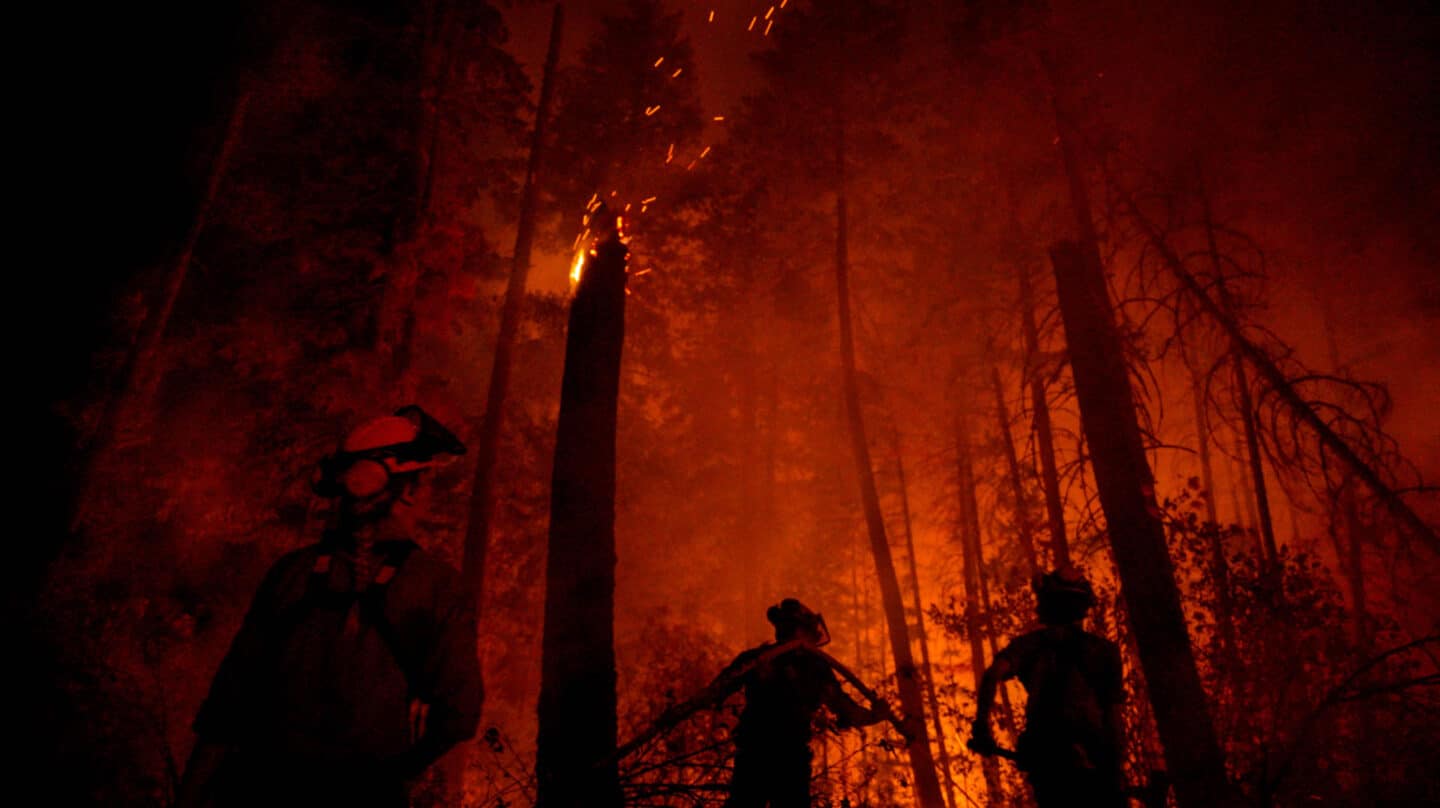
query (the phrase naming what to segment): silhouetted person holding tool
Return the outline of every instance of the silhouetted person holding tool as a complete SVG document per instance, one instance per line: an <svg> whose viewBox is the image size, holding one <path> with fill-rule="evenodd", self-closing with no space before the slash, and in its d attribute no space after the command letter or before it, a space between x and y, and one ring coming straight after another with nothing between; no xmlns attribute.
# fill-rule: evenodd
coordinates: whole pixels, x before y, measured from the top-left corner
<svg viewBox="0 0 1440 808"><path fill-rule="evenodd" d="M1018 637L998 653L981 680L969 748L983 755L1001 754L1014 760L1026 774L1039 807L1080 806L1107 808L1126 805L1123 775L1123 739L1119 708L1124 698L1120 652L1113 642L1083 630L1081 622L1096 600L1091 586L1080 572L1070 567L1039 576L1035 584L1038 616L1044 627ZM990 715L999 682L1018 676L1028 695L1024 728L1015 751L1000 749L991 731Z"/></svg>
<svg viewBox="0 0 1440 808"><path fill-rule="evenodd" d="M742 652L697 696L667 710L647 732L619 749L618 756L622 757L699 710L716 707L737 690L744 689L745 704L734 735L736 750L733 775L725 808L809 808L812 724L822 705L830 709L841 728L866 726L888 720L904 733L908 730L886 703L840 663L819 649L831 640L822 616L791 597L768 609L766 616L775 629L776 641ZM861 705L844 692L836 676L837 671L872 703L870 709Z"/></svg>
<svg viewBox="0 0 1440 808"><path fill-rule="evenodd" d="M443 456L463 454L465 446L417 406L362 424L346 437L338 451L322 460L313 489L336 502L321 541L282 557L266 574L193 726L198 737L179 790L176 806L365 806L402 808L408 804L408 784L453 746L475 735L482 698L473 610L455 570L414 544L429 488L423 474Z"/></svg>

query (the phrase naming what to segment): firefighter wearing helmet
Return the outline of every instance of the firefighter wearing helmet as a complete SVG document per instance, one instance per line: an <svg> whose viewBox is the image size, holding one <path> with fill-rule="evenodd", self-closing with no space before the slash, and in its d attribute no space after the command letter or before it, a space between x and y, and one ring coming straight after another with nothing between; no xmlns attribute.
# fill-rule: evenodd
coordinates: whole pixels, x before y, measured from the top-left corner
<svg viewBox="0 0 1440 808"><path fill-rule="evenodd" d="M334 502L319 542L283 556L267 573L193 723L197 738L177 798L177 806L302 805L407 806L409 784L451 747L475 735L482 698L473 609L454 569L416 545L427 492L426 470L466 449L453 434L415 405L359 425L319 465L313 485L316 494Z"/></svg>
<svg viewBox="0 0 1440 808"><path fill-rule="evenodd" d="M734 735L736 747L733 775L725 808L809 808L810 796L812 725L822 706L829 710L840 728L866 726L895 718L888 704L877 698L870 709L856 702L841 688L833 667L837 663L819 650L831 639L823 617L792 597L768 608L766 617L775 629L775 641L741 653L710 685L712 699L717 704L732 692L743 688L745 704Z"/></svg>
<svg viewBox="0 0 1440 808"><path fill-rule="evenodd" d="M990 714L1000 681L1018 677L1027 692L1025 725L1014 752L1018 764L1025 771L1039 808L1064 805L1081 805L1114 808L1126 805L1123 783L1123 737L1119 711L1124 698L1120 652L1114 642L1083 630L1082 621L1097 599L1091 586L1079 569L1066 567L1038 576L1033 584L1041 627L1020 636L1000 651L982 677L969 747L980 754L995 754L1000 751L991 730Z"/></svg>

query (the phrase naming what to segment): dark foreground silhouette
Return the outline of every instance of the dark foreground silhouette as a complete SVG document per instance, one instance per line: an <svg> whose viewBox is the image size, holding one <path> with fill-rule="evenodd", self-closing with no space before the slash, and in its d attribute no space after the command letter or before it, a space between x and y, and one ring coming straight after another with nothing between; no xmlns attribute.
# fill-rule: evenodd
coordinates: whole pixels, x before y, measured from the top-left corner
<svg viewBox="0 0 1440 808"><path fill-rule="evenodd" d="M339 451L322 462L315 492L337 501L322 541L282 557L267 574L193 724L198 738L179 791L177 807L342 805L404 808L408 803L408 784L451 747L475 734L482 695L473 615L456 572L412 541L428 490L422 475L443 454L462 454L464 445L416 406L367 422L348 434Z"/></svg>
<svg viewBox="0 0 1440 808"><path fill-rule="evenodd" d="M1044 627L1018 637L999 652L982 677L969 747L980 754L1009 756L1024 770L1039 807L1081 805L1102 808L1126 805L1123 777L1123 740L1119 710L1124 698L1120 653L1114 642L1082 630L1081 622L1096 600L1091 586L1077 570L1063 569L1044 575L1036 582L1037 612ZM1001 749L994 738L989 718L1000 682L1018 677L1027 692L1025 727L1013 752Z"/></svg>

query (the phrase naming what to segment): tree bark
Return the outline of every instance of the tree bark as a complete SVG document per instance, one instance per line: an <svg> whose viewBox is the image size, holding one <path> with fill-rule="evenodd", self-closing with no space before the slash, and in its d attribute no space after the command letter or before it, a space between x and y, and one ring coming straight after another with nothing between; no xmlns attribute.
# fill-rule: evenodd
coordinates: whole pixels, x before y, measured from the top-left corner
<svg viewBox="0 0 1440 808"><path fill-rule="evenodd" d="M1019 273L1023 332L1026 356L1025 371L1030 386L1033 424L1041 469L1041 477L1046 505L1052 561L1056 568L1070 565L1070 557L1064 517L1064 504L1061 496L1046 385L1040 367L1040 352L1033 289L1028 269L1022 265Z"/></svg>
<svg viewBox="0 0 1440 808"><path fill-rule="evenodd" d="M921 687L911 651L903 603L880 506L860 402L849 297L846 204L842 180L837 206L836 275L838 299L842 384L861 497L889 631L902 710L906 716L915 717L916 736L908 741L906 746L912 771L917 802L923 808L943 808L944 804L930 748Z"/></svg>
<svg viewBox="0 0 1440 808"><path fill-rule="evenodd" d="M623 349L627 250L617 238L600 244L586 263L571 306L552 481L536 767L538 807L545 808L619 808L622 804L616 761L616 675L613 637L615 569L615 443L621 354Z"/></svg>
<svg viewBox="0 0 1440 808"><path fill-rule="evenodd" d="M1206 697L1197 671L1140 430L1120 337L1098 261L1072 242L1058 244L1052 252L1061 309L1082 420L1118 572L1167 763L1181 808L1203 808L1231 803L1223 756L1206 709Z"/></svg>
<svg viewBox="0 0 1440 808"><path fill-rule="evenodd" d="M1014 505L1015 524L1028 577L1033 579L1040 571L1033 539L1033 530L1026 502L1021 470L1010 427L1008 410L1005 403L1004 392L998 369L992 366L991 377L995 395L997 420L1003 448L1005 452Z"/></svg>
<svg viewBox="0 0 1440 808"><path fill-rule="evenodd" d="M945 789L946 806L955 808L955 787L934 677L926 628L913 533L910 507L899 431L895 430L893 435L897 480L901 503L904 532L912 591L912 602L916 617L916 630L918 637L926 689L926 697L935 734L939 766Z"/></svg>
<svg viewBox="0 0 1440 808"><path fill-rule="evenodd" d="M510 275L502 308L479 443L462 562L462 577L478 617L483 613L484 576L495 505L494 476L511 372L513 350L524 302L534 234L536 208L546 126L553 94L554 79L561 41L563 6L557 4L554 9L547 53L523 189Z"/></svg>

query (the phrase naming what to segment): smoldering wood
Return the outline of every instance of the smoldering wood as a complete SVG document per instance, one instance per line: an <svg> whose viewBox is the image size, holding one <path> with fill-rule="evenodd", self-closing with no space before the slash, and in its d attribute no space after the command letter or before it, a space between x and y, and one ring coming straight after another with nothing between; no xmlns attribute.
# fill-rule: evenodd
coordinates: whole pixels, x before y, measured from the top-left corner
<svg viewBox="0 0 1440 808"><path fill-rule="evenodd" d="M537 805L543 808L618 808L622 803L615 760L617 724L614 636L616 427L626 294L626 247L616 238L601 244L585 264L570 311L552 479L536 763Z"/></svg>

